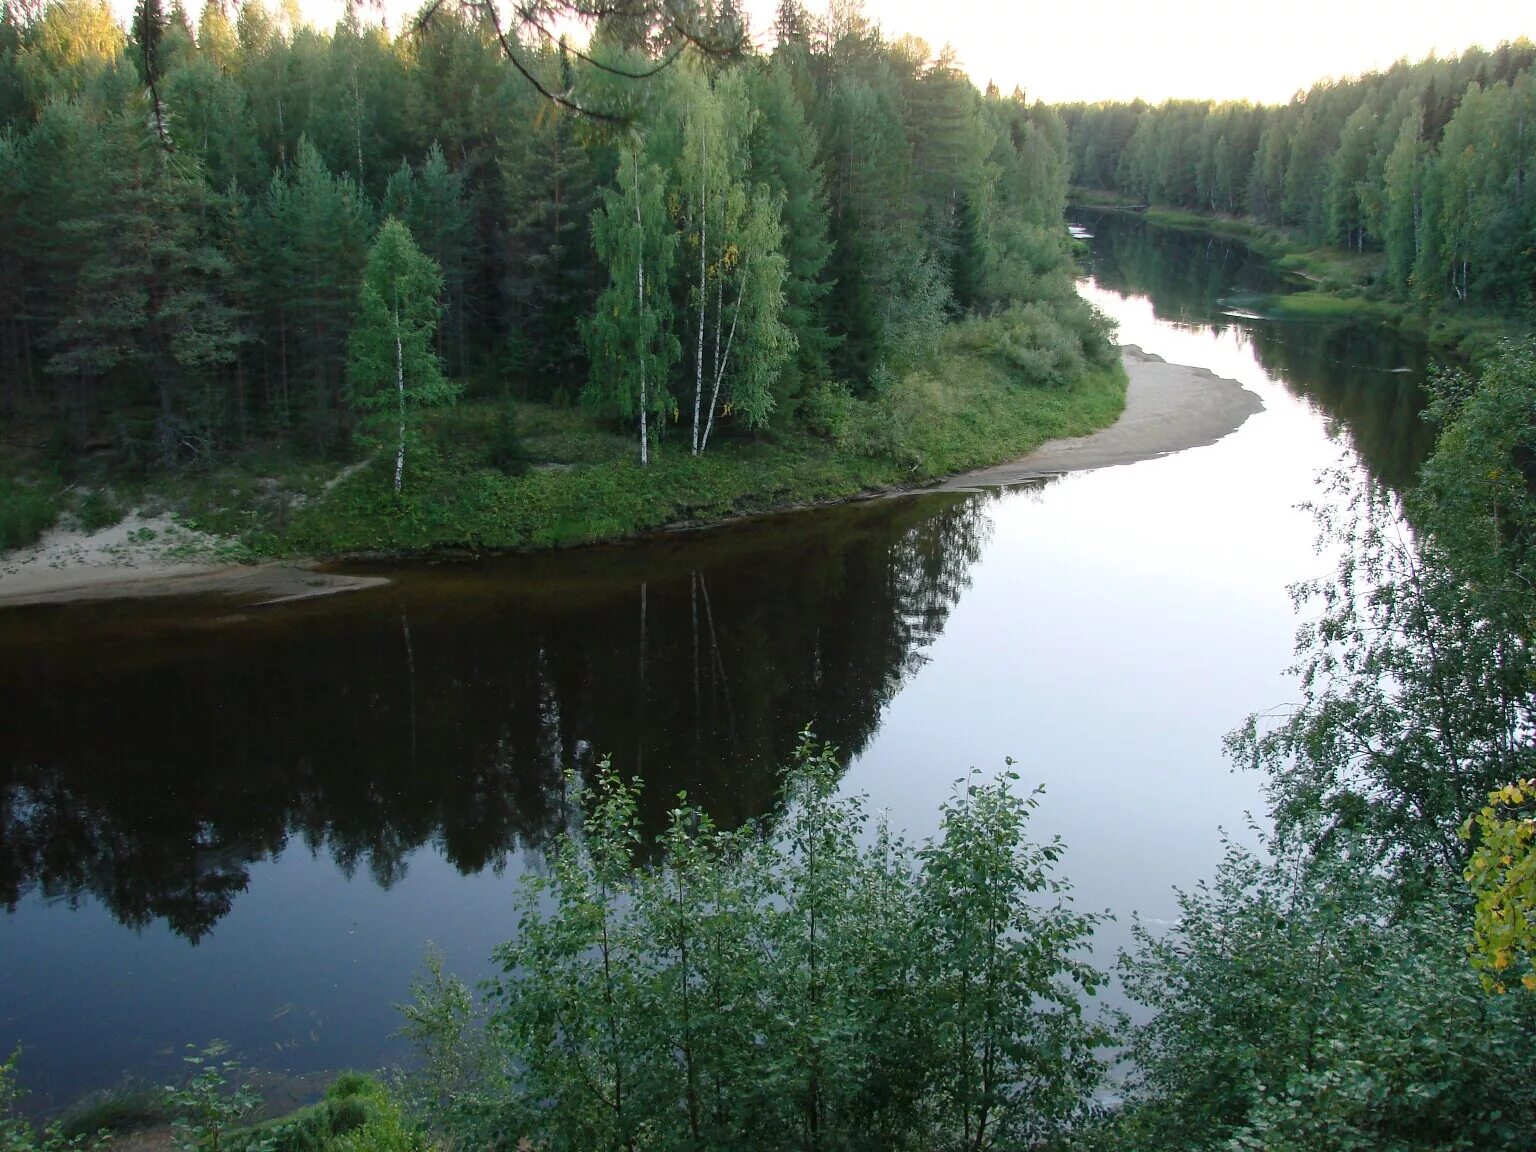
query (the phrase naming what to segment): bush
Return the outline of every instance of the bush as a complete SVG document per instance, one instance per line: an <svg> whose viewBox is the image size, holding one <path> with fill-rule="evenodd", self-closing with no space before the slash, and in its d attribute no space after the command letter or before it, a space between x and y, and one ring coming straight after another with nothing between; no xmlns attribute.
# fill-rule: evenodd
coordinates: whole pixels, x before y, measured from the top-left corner
<svg viewBox="0 0 1536 1152"><path fill-rule="evenodd" d="M486 449L486 462L507 476L521 476L529 470L528 455L519 431L516 408L511 402L501 405Z"/></svg>
<svg viewBox="0 0 1536 1152"><path fill-rule="evenodd" d="M590 794L576 785L579 803L591 805L583 836L566 838L520 896L519 937L494 954L503 974L491 987L479 1077L453 1094L445 1118L458 1142L509 1147L525 1140L550 1149L712 1147L781 1149L813 1141L831 1149L1010 1144L1033 1146L1062 1132L1086 1111L1098 1076L1099 1032L1083 1020L1079 994L1096 988L1100 977L1076 959L1093 921L1070 910L1052 871L1062 848L1031 843L1024 833L1037 797L1017 794L1015 773L962 781L944 808L940 835L915 851L881 825L870 831L865 800L839 796L837 760L807 734L784 783L782 816L775 828L723 832L681 796L659 844L664 864L638 866L637 781L624 781L604 761ZM433 981L418 987L413 1023L440 1022L432 1050L456 1054L467 1034L463 985Z"/></svg>
<svg viewBox="0 0 1536 1152"><path fill-rule="evenodd" d="M1324 857L1296 850L1269 861L1232 846L1212 883L1181 896L1178 923L1162 934L1138 927L1139 952L1122 962L1127 991L1158 1014L1132 1034L1130 1100L1100 1145L1107 1149L1226 1150L1529 1149L1536 1138L1536 1051L1529 1043L1536 1007L1527 996L1488 999L1466 960L1463 938L1466 910L1459 898L1435 893L1404 907L1399 890L1345 845Z"/></svg>
<svg viewBox="0 0 1536 1152"><path fill-rule="evenodd" d="M73 1106L60 1119L58 1131L67 1138L86 1138L105 1132L116 1135L164 1124L169 1119L170 1111L165 1092L157 1087L140 1084L129 1084L97 1093Z"/></svg>
<svg viewBox="0 0 1536 1152"><path fill-rule="evenodd" d="M74 512L82 530L88 533L93 533L119 523L124 517L124 510L108 490L95 489L82 496Z"/></svg>
<svg viewBox="0 0 1536 1152"><path fill-rule="evenodd" d="M0 550L9 550L34 544L57 519L57 501L43 485L36 486L0 479Z"/></svg>
<svg viewBox="0 0 1536 1152"><path fill-rule="evenodd" d="M854 400L846 384L840 381L822 381L808 387L798 401L798 414L800 425L813 434L835 443L841 443L848 432L851 423Z"/></svg>

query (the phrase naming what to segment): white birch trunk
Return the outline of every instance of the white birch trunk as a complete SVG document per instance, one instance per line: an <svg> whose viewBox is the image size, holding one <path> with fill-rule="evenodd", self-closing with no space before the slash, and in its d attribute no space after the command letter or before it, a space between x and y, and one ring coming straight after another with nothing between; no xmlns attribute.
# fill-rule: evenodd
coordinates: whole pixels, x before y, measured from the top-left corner
<svg viewBox="0 0 1536 1152"><path fill-rule="evenodd" d="M745 258L742 265L742 283L736 303L732 322L723 353L717 353L715 373L709 413L700 450L707 446L707 442L712 429L716 403L732 346L747 283L750 266L750 252Z"/></svg>
<svg viewBox="0 0 1536 1152"><path fill-rule="evenodd" d="M643 333L644 327L644 275L643 271L644 235L641 209L637 151L634 157L634 181L637 257L637 314ZM640 382L639 399L639 422L640 456L642 467L648 466L649 460L648 444L647 411L648 400L645 367L646 346L643 339L638 350Z"/></svg>
<svg viewBox="0 0 1536 1152"><path fill-rule="evenodd" d="M703 386L704 352L704 336L707 314L706 254L707 236L707 142L701 140L701 166L699 240L699 313L696 349L696 379L692 433L692 452L696 457L703 449L700 440L700 408Z"/></svg>
<svg viewBox="0 0 1536 1152"><path fill-rule="evenodd" d="M402 491L402 482L406 445L406 402L403 366L403 349L400 333L400 321L397 307L394 317L397 355L398 436L398 444L394 475L394 490L397 495Z"/></svg>

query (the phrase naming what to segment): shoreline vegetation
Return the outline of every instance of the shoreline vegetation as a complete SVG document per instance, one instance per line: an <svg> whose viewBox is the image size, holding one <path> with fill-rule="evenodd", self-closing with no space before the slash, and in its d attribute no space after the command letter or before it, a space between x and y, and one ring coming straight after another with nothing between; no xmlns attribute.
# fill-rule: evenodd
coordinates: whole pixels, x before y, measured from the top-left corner
<svg viewBox="0 0 1536 1152"><path fill-rule="evenodd" d="M931 367L896 385L888 403L897 416L881 427L872 406L844 397L825 435L799 434L726 445L711 455L693 458L682 444L662 450L644 470L630 458L630 444L579 411L531 404L516 407L525 457L512 475L483 462L495 439L500 406L469 403L447 411L427 439L420 484L394 498L383 475L392 461L378 458L351 466L310 496L280 491L276 479L228 473L205 486L165 486L146 497L181 506L180 518L131 516L100 531L58 529L35 545L0 556L0 607L120 597L220 593L251 603L270 603L375 586L381 579L314 571L315 560L526 551L614 542L653 533L714 525L749 516L913 491L1021 458L1045 445L1112 427L1125 411L1129 366L1150 362L1138 355L1104 365L1060 389L1031 388L1016 381L986 335L986 321L950 333ZM1133 458L1176 450L1184 444L1163 434L1132 446ZM237 499L220 506L218 495L266 488L267 500ZM901 449L883 451L873 438L901 436Z"/></svg>
<svg viewBox="0 0 1536 1152"><path fill-rule="evenodd" d="M130 28L95 0L0 10L0 411L11 450L0 464L0 548L9 567L54 568L53 558L15 556L56 522L88 538L137 516L119 554L198 568L308 557L531 549L585 544L924 483L1107 426L1120 412L1126 383L1107 324L1078 295L1063 214L1069 165L1065 127L1049 106L974 83L952 56L909 36L893 41L854 8L824 27L794 2L780 6L771 54L751 47L728 9L700 7L692 33L645 86L615 85L615 75L648 75L660 43L620 19L594 19L590 49L573 59L558 42L534 37L509 61L509 40L475 5L431 5L431 19L401 35L350 12L329 32L247 5L205 7L195 28L183 10L148 1ZM553 110L540 92L568 92Z"/></svg>
<svg viewBox="0 0 1536 1152"><path fill-rule="evenodd" d="M1471 362L1497 354L1501 340L1529 332L1536 317L1530 258L1536 239L1536 198L1531 197L1532 138L1528 126L1536 110L1536 44L1523 36L1489 50L1473 47L1456 56L1399 62L1382 71L1320 81L1282 105L1192 100L1080 103L1055 106L1067 130L1076 203L1134 210L1159 224L1233 236L1293 276L1301 291L1233 303L1278 319L1363 319L1398 325Z"/></svg>
<svg viewBox="0 0 1536 1152"><path fill-rule="evenodd" d="M383 460L352 467L332 487L339 504L272 505L264 521L289 533L285 537L246 535L260 544L260 553L231 535L246 509L226 509L175 518L132 516L98 532L55 530L35 546L0 557L0 607L158 596L219 595L254 607L364 589L388 582L384 578L324 570L313 555L337 560L469 552L487 554L614 542L655 533L712 526L747 517L861 499L1002 486L1044 477L1146 460L1214 442L1233 432L1264 405L1241 384L1125 346L1118 362L1063 390L1046 393L1004 387L1004 377L973 371L968 403L925 420L925 442L940 446L929 458L943 471L854 455L819 439L737 446L701 462L679 451L643 471L628 458L588 463L548 463L531 473L542 483L525 497L489 503L496 516L452 503L412 514L378 498ZM565 536L512 542L488 534L504 525L534 522L529 503L535 508L564 507ZM475 441L461 430L480 416L472 406L454 412L453 442L472 460ZM478 472L438 461L440 484L453 490L476 482ZM346 531L357 533L355 546L325 549L295 541L336 540ZM610 519L615 505L652 518L626 527ZM516 494L515 482L489 472L479 482ZM580 413L535 413L543 418L578 428ZM708 465L709 499L699 499L699 464ZM405 525L414 537L363 535L393 531ZM605 478L597 488L584 475L591 469ZM613 490L627 492L633 504L612 498Z"/></svg>
<svg viewBox="0 0 1536 1152"><path fill-rule="evenodd" d="M1439 355L1475 361L1496 350L1501 341L1531 331L1531 322L1520 317L1381 295L1376 285L1384 263L1379 255L1357 253L1331 245L1310 243L1295 230L1284 229L1249 218L1168 207L1094 189L1074 188L1070 194L1070 208L1135 216L1159 227L1236 240L1269 262L1293 281L1295 291L1232 298L1229 303L1259 317L1276 320L1370 322L1386 325L1426 341Z"/></svg>

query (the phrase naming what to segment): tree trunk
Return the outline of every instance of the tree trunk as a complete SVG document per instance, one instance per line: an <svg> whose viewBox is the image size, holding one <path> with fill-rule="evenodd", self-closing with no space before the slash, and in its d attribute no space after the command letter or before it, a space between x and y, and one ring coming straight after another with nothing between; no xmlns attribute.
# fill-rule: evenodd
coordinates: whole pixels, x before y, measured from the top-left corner
<svg viewBox="0 0 1536 1152"><path fill-rule="evenodd" d="M696 353L696 374L692 436L692 452L696 457L703 449L700 440L700 405L702 396L703 380L705 330L707 315L706 251L707 241L707 187L706 166L707 150L701 142L701 173L699 219L699 311Z"/></svg>
<svg viewBox="0 0 1536 1152"><path fill-rule="evenodd" d="M634 176L637 259L637 315L642 333L644 332L644 275L643 268L644 246L644 234L641 210L638 162L638 149L633 158ZM639 422L640 456L642 467L649 466L647 414L648 399L645 362L646 346L643 338L638 350L639 380Z"/></svg>
<svg viewBox="0 0 1536 1152"><path fill-rule="evenodd" d="M394 317L395 325L395 340L397 352L398 438L397 454L394 473L394 490L397 495L401 493L406 444L406 403L403 364L403 349L400 334L400 320L397 306Z"/></svg>

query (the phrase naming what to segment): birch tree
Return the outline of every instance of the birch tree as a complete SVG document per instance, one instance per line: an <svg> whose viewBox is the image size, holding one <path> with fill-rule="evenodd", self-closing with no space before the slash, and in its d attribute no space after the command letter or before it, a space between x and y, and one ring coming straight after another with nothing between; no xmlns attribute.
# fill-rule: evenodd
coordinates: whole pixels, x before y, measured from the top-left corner
<svg viewBox="0 0 1536 1152"><path fill-rule="evenodd" d="M441 314L442 275L434 262L419 251L406 225L392 218L385 222L370 252L362 281L359 316L351 334L349 376L353 402L384 440L394 440L393 491L402 491L407 445L417 435L420 410L454 402L461 387L446 380L434 348L435 330Z"/></svg>
<svg viewBox="0 0 1536 1152"><path fill-rule="evenodd" d="M641 466L649 464L650 418L663 416L673 405L667 385L669 371L679 358L680 346L672 326L672 309L667 289L678 241L666 211L664 175L643 156L644 148L638 140L631 142L620 158L617 189L603 191L601 205L593 216L593 239L599 258L609 269L609 284L599 298L596 312L587 329L593 369L583 397L589 402L637 422Z"/></svg>
<svg viewBox="0 0 1536 1152"><path fill-rule="evenodd" d="M765 189L748 183L748 144L753 116L741 74L726 74L714 79L701 76L683 93L686 106L682 147L675 174L686 256L693 367L692 453L698 455L706 451L717 415L736 415L750 428L764 425L774 402L770 386L797 343L783 322L785 263L779 203Z"/></svg>

